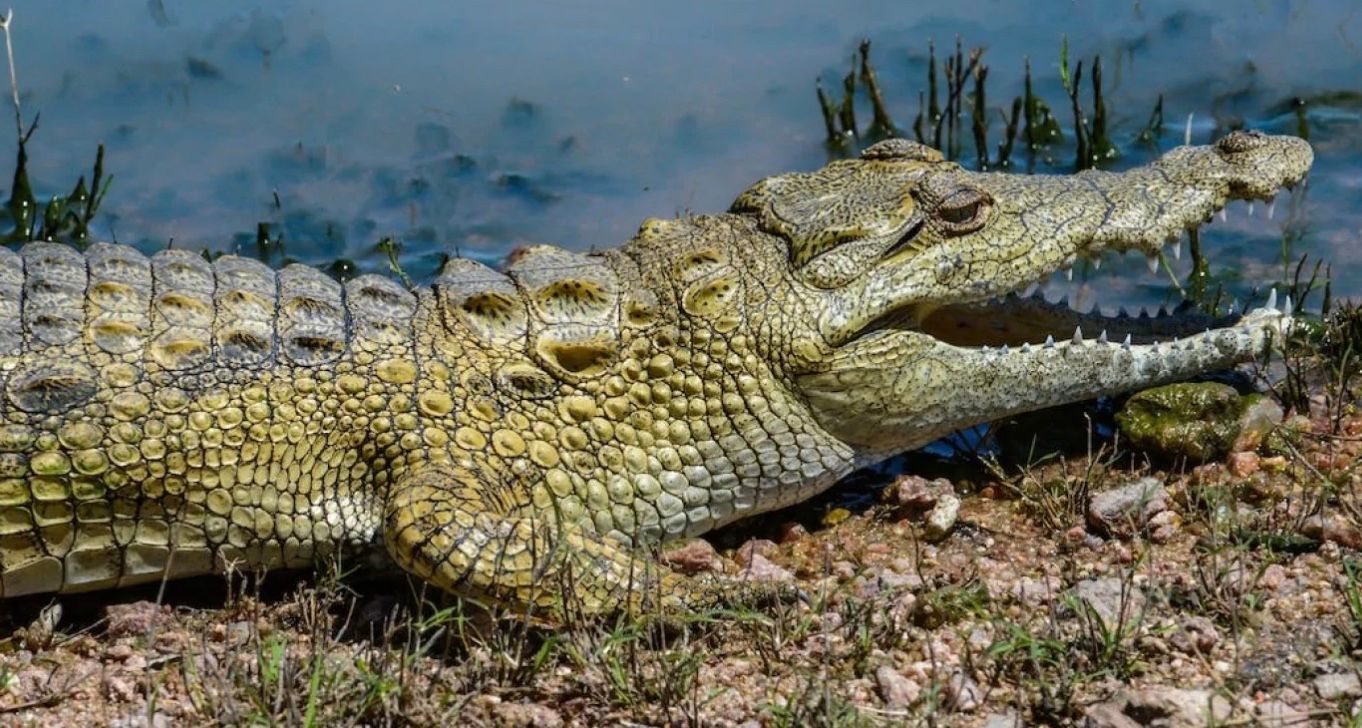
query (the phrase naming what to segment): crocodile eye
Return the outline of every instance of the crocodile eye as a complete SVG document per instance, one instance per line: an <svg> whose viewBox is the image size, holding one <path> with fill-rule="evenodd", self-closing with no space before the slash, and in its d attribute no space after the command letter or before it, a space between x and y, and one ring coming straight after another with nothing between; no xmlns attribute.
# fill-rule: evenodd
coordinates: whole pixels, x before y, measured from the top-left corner
<svg viewBox="0 0 1362 728"><path fill-rule="evenodd" d="M954 191L936 207L935 215L942 223L947 234L957 235L975 231L983 226L992 202L988 195L976 190L966 190Z"/></svg>

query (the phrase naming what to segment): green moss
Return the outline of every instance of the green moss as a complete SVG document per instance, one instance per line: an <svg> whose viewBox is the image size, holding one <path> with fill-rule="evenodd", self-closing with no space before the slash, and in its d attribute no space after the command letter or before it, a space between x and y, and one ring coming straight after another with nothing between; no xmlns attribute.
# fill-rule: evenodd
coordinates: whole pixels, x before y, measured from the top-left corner
<svg viewBox="0 0 1362 728"><path fill-rule="evenodd" d="M1257 394L1240 396L1233 387L1220 383L1204 382L1174 384L1143 391L1131 397L1115 417L1123 435L1133 447L1170 459L1184 457L1197 462L1222 458L1231 451L1241 432L1241 416L1264 397Z"/></svg>

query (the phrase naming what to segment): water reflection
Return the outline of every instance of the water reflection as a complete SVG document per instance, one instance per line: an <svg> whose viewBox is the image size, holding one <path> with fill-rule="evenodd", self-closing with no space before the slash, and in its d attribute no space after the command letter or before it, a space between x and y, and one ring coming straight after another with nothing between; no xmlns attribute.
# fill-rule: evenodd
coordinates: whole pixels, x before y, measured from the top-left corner
<svg viewBox="0 0 1362 728"><path fill-rule="evenodd" d="M97 223L103 234L153 250L165 244L253 252L258 221L284 241L278 256L327 266L342 258L364 272L388 269L376 242L387 234L401 239L403 263L417 280L428 278L445 254L457 251L494 262L515 244L548 241L579 249L616 245L646 217L721 210L750 182L769 173L817 166L826 160L812 80L841 79L862 36L873 39L880 78L900 123L915 115L929 40L986 45L991 103L1001 108L1020 90L1023 57L1031 57L1038 92L1060 108L1059 38L1066 33L1074 59L1104 55L1108 101L1125 166L1155 152L1130 143L1161 92L1171 128L1160 145L1177 144L1189 113L1196 142L1238 125L1296 133L1303 119L1320 158L1305 207L1270 223L1238 215L1206 232L1205 245L1239 294L1281 275L1283 259L1310 252L1333 259L1338 293L1361 293L1362 104L1356 73L1362 65L1362 11L1356 2L1257 2L997 3L984 0L912 5L899 2L706 4L654 7L614 0L579 3L406 3L312 2L197 4L152 0L144 6L88 1L71 4L27 2L16 5L15 40L26 113L42 112L30 169L41 198L66 190L103 140L116 181ZM1103 267L1104 303L1158 303L1170 287L1134 260ZM1281 228L1289 219L1303 227L1284 252ZM1097 272L1080 271L1069 292L1077 295Z"/></svg>

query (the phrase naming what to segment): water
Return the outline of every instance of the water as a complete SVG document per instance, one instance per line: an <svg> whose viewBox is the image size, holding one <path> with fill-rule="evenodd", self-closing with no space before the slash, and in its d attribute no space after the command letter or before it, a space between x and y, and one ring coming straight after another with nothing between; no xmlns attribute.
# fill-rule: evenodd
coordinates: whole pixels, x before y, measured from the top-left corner
<svg viewBox="0 0 1362 728"><path fill-rule="evenodd" d="M1145 161L1158 150L1132 142L1162 92L1168 128L1157 146L1178 144L1190 113L1193 140L1202 144L1238 124L1280 133L1308 133L1319 157L1309 190L1269 221L1240 213L1206 231L1204 242L1220 280L1238 296L1282 278L1286 262L1306 253L1333 262L1336 294L1362 295L1362 4L1355 2L1249 2L1008 3L970 0L948 3L859 2L701 3L663 7L617 0L571 3L388 3L329 1L210 3L28 0L15 6L14 37L24 114L42 117L30 147L30 171L40 198L67 191L104 141L115 182L94 225L99 235L154 250L165 245L252 252L259 222L284 239L284 257L324 266L343 258L365 272L388 270L377 240L388 234L402 241L400 262L417 281L430 278L443 256L457 251L493 263L519 243L550 242L581 250L618 245L647 217L722 210L751 182L770 173L817 167L829 158L812 84L819 75L835 90L861 37L872 38L881 81L899 126L910 126L923 85L927 40L987 47L990 105L1002 108L1020 91L1023 57L1031 57L1038 90L1066 124L1072 121L1058 75L1060 38L1067 34L1072 61L1103 54L1114 141L1126 152L1114 168ZM1156 303L1169 298L1171 283L1133 259L1052 283L1051 290L1090 299L1095 286L1103 289L1102 305ZM1069 166L1067 147L1055 167Z"/></svg>

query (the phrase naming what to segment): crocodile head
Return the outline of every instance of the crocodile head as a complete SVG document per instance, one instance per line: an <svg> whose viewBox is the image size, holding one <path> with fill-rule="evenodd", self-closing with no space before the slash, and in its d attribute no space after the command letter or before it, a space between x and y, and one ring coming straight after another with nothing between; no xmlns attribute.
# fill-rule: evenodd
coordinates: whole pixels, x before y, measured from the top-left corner
<svg viewBox="0 0 1362 728"><path fill-rule="evenodd" d="M869 147L859 159L834 162L815 172L781 175L758 182L735 202L733 212L754 217L762 230L785 241L792 275L819 345L788 356L795 384L827 431L864 452L883 453L921 444L957 428L1012 413L1143 387L1255 357L1286 318L1274 311L1258 310L1233 321L1164 321L1082 315L1011 295L1084 258L1097 261L1106 250L1141 253L1156 261L1162 248L1208 220L1232 199L1271 200L1280 189L1300 182L1312 165L1312 148L1302 139L1239 130L1210 145L1175 148L1150 165L1119 173L1090 170L1062 177L968 172L922 144L894 138ZM1170 345L1172 336L1210 325L1220 326Z"/></svg>

